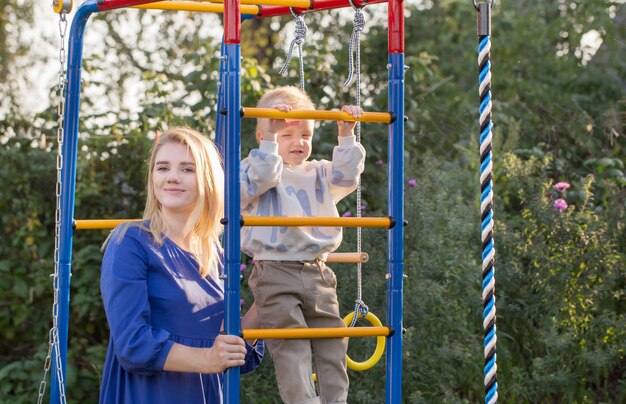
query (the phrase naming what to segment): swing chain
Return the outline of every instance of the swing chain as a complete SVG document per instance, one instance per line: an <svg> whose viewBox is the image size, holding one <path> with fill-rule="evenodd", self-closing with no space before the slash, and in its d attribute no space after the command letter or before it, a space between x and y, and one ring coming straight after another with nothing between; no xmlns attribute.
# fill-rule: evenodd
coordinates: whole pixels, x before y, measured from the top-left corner
<svg viewBox="0 0 626 404"><path fill-rule="evenodd" d="M57 142L58 148L56 160L56 169L57 173L56 190L55 229L54 272L51 276L53 280L54 298L52 310L53 325L49 332L48 350L44 366L44 375L39 387L38 404L42 403L45 394L47 375L50 369L52 360L52 352L54 351L56 370L56 374L59 390L59 399L61 403L66 403L65 389L63 377L62 363L60 353L60 346L58 334L58 309L59 279L58 270L60 259L60 233L61 211L60 199L61 197L61 172L63 164L63 155L62 150L64 139L64 121L65 103L66 73L65 66L66 60L65 39L67 28L66 12L59 13L59 35L60 39L59 60L60 66L57 86L59 98L57 108L58 121L57 122Z"/></svg>
<svg viewBox="0 0 626 404"><path fill-rule="evenodd" d="M308 29L302 15L296 13L292 6L290 10L295 19L295 38L291 41L287 57L284 64L279 72L282 76L286 72L293 56L293 49L295 45L299 53L298 59L299 63L300 85L301 90L304 91L305 88L304 83L303 56L302 46Z"/></svg>

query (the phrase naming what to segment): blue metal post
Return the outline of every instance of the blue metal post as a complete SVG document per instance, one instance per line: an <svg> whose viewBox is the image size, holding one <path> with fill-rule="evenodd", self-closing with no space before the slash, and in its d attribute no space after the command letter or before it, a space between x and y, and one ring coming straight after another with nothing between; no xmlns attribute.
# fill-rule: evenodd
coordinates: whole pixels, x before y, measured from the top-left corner
<svg viewBox="0 0 626 404"><path fill-rule="evenodd" d="M388 151L389 155L388 174L388 213L395 221L395 226L389 230L388 245L388 272L390 276L388 283L387 298L387 315L394 333L388 340L387 365L386 402L390 404L402 403L402 345L403 323L403 300L404 218L404 53L390 53L388 58L389 66L388 78L389 82L388 95L389 110L395 117L395 121L388 126Z"/></svg>
<svg viewBox="0 0 626 404"><path fill-rule="evenodd" d="M226 64L224 63L225 49L224 39L222 39L220 54L218 91L217 98L216 128L216 144L223 158L224 157L225 123L226 116L220 112L224 107L224 85Z"/></svg>
<svg viewBox="0 0 626 404"><path fill-rule="evenodd" d="M60 201L61 214L60 221L60 236L58 261L58 303L57 322L62 375L64 384L66 379L70 290L71 265L73 234L73 222L75 198L77 149L78 143L78 131L82 58L84 29L91 14L98 11L95 0L88 0L79 7L73 19L69 37L68 52L67 87L66 92L62 170L61 175L62 185ZM54 349L52 363L50 393L50 403L60 403L60 393L61 389L57 377L56 348ZM63 384L63 391L67 391L66 386Z"/></svg>
<svg viewBox="0 0 626 404"><path fill-rule="evenodd" d="M241 108L240 73L240 44L225 44L226 70L224 77L224 102L226 110L224 152L225 174L225 215L227 222L225 229L225 270L227 278L225 284L225 333L233 335L240 335L240 212L240 166L241 150L240 143L241 121L240 112ZM224 386L224 403L238 403L240 395L240 371L238 367L233 367L226 370Z"/></svg>

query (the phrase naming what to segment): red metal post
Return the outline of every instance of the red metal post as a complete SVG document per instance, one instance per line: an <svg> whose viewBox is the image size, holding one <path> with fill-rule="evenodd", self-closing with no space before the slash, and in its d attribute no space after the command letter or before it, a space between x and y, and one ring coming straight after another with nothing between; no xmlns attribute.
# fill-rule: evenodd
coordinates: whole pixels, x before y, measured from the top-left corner
<svg viewBox="0 0 626 404"><path fill-rule="evenodd" d="M388 5L388 51L390 54L395 53L404 53L404 0L389 0Z"/></svg>
<svg viewBox="0 0 626 404"><path fill-rule="evenodd" d="M240 34L241 22L240 5L238 0L224 0L224 42L226 45L231 44L240 44Z"/></svg>
<svg viewBox="0 0 626 404"><path fill-rule="evenodd" d="M349 0L314 0L312 3L312 7L308 8L294 8L295 11L300 14L309 12L340 8L349 7L351 6ZM262 6L258 18L288 15L290 14L290 8L283 6ZM386 3L388 0L371 0L367 1L361 0L355 0L354 3L358 6L363 6L371 4Z"/></svg>
<svg viewBox="0 0 626 404"><path fill-rule="evenodd" d="M314 0L311 8L293 8L296 12L301 14L310 12L349 7L351 6L349 0ZM109 10L157 2L163 0L99 0L97 4L99 11ZM260 18L287 15L291 15L290 7L282 6L260 6L260 13L255 17ZM232 33L232 38L228 39L238 42L225 42L228 43L239 43L240 21L239 17L230 30L225 28L225 41ZM360 6L364 6L372 4L386 3L389 0L354 0L355 5ZM239 2L234 2L235 7L230 10L240 16L239 6ZM225 15L224 21L225 26L230 19L226 17L228 0L224 0ZM401 3L400 8L404 5Z"/></svg>

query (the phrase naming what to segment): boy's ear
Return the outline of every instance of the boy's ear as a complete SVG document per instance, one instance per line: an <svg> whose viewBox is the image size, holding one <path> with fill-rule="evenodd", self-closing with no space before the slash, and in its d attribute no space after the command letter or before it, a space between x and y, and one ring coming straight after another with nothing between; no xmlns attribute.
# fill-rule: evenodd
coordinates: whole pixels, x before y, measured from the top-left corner
<svg viewBox="0 0 626 404"><path fill-rule="evenodd" d="M262 138L262 135L261 131L257 131L256 134L257 143L261 144L260 143Z"/></svg>

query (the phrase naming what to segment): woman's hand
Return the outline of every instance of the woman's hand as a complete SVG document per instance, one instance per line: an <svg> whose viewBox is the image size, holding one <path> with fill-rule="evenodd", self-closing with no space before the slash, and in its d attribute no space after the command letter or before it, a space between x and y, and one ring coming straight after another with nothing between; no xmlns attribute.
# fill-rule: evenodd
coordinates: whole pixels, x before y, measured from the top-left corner
<svg viewBox="0 0 626 404"><path fill-rule="evenodd" d="M217 336L212 347L203 350L203 361L206 365L206 370L202 373L223 373L227 368L245 365L245 358L247 351L243 339L234 335L225 335L221 334Z"/></svg>
<svg viewBox="0 0 626 404"><path fill-rule="evenodd" d="M197 348L175 343L170 350L162 370L180 372L188 372L210 374L222 373L226 369L230 367L241 366L245 364L245 358L247 351L243 339L234 335L223 335L219 334L215 340L214 345L210 348Z"/></svg>

